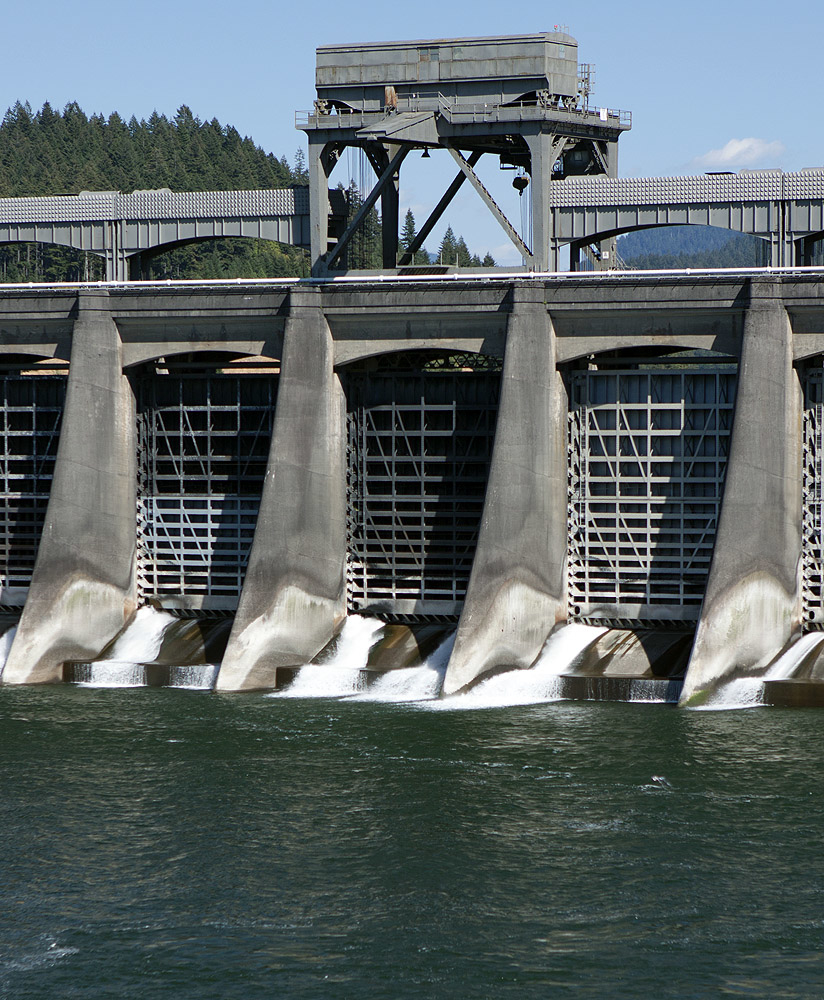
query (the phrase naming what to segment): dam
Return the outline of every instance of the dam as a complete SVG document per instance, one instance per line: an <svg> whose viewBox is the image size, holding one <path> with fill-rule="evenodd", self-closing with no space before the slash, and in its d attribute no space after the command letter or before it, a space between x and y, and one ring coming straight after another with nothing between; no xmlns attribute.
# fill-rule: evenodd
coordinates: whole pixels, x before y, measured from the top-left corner
<svg viewBox="0 0 824 1000"><path fill-rule="evenodd" d="M417 664L438 661L437 695L454 696L513 677L545 676L558 697L712 704L744 686L768 704L824 704L824 545L823 540L824 270L811 265L823 228L824 184L816 173L785 175L649 186L649 210L617 180L617 139L632 124L627 112L591 108L574 38L548 35L319 49L315 109L298 121L309 137L309 186L283 197L254 193L0 199L0 239L58 240L105 256L111 280L99 283L0 286L0 614L8 652L0 683L88 682L100 664L129 664L133 682L173 686L196 674L193 685L227 692L278 689L297 682L306 664L327 675L356 629L364 652L356 684L369 685ZM413 266L398 250L397 225L401 163L414 150L449 156L459 172L420 232L430 231L465 180L517 248L525 263L511 270ZM663 220L721 224L763 237L780 267L684 272L615 270L615 236ZM293 240L311 251L312 278L161 282L138 280L141 254L225 234ZM528 175L534 216L530 233L517 233L474 170L485 155ZM349 145L365 151L376 181L356 216L346 221L329 182L333 166ZM346 267L350 240L380 200L383 268L370 274ZM136 621L150 639L141 652L125 654ZM570 249L570 272L556 271L561 243Z"/></svg>
<svg viewBox="0 0 824 1000"><path fill-rule="evenodd" d="M2 288L4 541L2 602L5 615L20 617L2 683L60 681L66 663L94 660L139 607L154 607L177 619L221 624L226 645L216 683L219 690L274 689L279 672L313 661L335 637L348 615L363 615L429 637L456 631L443 688L457 692L500 670L533 666L549 638L570 622L594 630L586 670L569 687L603 694L634 678L696 700L729 680L759 676L822 624L821 449L824 316L817 268L696 274L593 273L393 277ZM814 700L818 666L808 657L793 688Z"/></svg>

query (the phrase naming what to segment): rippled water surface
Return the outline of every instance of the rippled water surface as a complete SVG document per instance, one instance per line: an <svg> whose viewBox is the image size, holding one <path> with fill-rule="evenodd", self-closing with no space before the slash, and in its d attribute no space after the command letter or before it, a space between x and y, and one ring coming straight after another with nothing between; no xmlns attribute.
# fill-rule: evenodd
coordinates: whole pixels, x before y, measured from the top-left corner
<svg viewBox="0 0 824 1000"><path fill-rule="evenodd" d="M765 710L695 714L655 705L557 704L437 713L410 705L151 690L59 688L0 688L0 998L243 998L716 997L812 998L824 996L824 804L824 712Z"/></svg>

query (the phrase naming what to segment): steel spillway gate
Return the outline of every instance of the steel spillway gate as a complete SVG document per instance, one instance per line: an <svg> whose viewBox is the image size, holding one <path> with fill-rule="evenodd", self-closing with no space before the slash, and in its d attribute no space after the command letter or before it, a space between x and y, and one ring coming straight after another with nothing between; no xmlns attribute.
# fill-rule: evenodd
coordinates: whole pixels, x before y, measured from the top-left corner
<svg viewBox="0 0 824 1000"><path fill-rule="evenodd" d="M822 489L824 471L824 370L819 366L806 369L803 382L804 396L802 486L802 612L803 626L807 629L824 629L824 520Z"/></svg>
<svg viewBox="0 0 824 1000"><path fill-rule="evenodd" d="M500 387L501 359L470 354L436 358L411 353L389 356L344 371L348 413L348 607L354 611L370 609L373 613L404 618L457 618L463 602L477 542L494 439Z"/></svg>
<svg viewBox="0 0 824 1000"><path fill-rule="evenodd" d="M723 490L735 396L736 376L734 366L684 366L576 371L570 375L569 444L569 604L572 618L595 620L691 622L697 619L709 570Z"/></svg>
<svg viewBox="0 0 824 1000"><path fill-rule="evenodd" d="M64 375L24 375L16 374L0 374L0 503L0 583L4 604L23 604L25 590L30 584L50 494L65 397L66 379Z"/></svg>
<svg viewBox="0 0 824 1000"><path fill-rule="evenodd" d="M182 596L208 607L236 607L255 528L269 451L277 389L277 368L266 374L235 374L214 370L163 370L135 378L138 425L139 466L138 503L138 589L140 598Z"/></svg>

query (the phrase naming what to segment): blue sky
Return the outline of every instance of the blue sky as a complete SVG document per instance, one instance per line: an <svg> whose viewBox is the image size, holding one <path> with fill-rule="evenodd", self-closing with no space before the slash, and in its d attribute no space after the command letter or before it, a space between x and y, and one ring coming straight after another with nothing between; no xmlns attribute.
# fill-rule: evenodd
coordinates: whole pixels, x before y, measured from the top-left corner
<svg viewBox="0 0 824 1000"><path fill-rule="evenodd" d="M292 158L304 135L294 130L294 111L310 109L314 95L314 50L317 45L343 42L504 34L550 30L562 23L579 42L579 61L596 64L594 104L633 111L633 128L620 141L619 172L627 176L696 173L709 169L780 167L787 170L824 165L824 140L819 105L824 6L807 0L782 6L759 0L696 0L691 5L595 0L562 3L418 0L413 4L316 0L310 4L237 0L232 4L187 0L144 0L139 5L116 0L45 0L29 5L6 2L1 103L5 109L19 99L39 108L46 100L59 109L73 99L87 111L146 117L154 110L171 115L184 102L202 119L216 118L253 137L264 149ZM467 185L445 220L480 254L489 249L502 261L517 262L503 235ZM402 190L403 209L411 206L420 222L454 171L451 165L433 159L410 168ZM521 207L517 197L498 177L486 177L516 225ZM442 234L442 226L429 244L431 250Z"/></svg>

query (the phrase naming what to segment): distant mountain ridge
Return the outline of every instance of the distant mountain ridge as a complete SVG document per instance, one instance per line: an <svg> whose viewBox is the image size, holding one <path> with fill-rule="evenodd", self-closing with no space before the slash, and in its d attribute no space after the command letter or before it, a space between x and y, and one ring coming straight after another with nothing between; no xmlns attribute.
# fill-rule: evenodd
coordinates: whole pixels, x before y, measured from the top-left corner
<svg viewBox="0 0 824 1000"><path fill-rule="evenodd" d="M618 237L617 253L628 266L637 269L681 268L688 267L740 267L763 266L766 262L769 247L765 241L757 237L713 227L685 226L660 227L629 233Z"/></svg>

